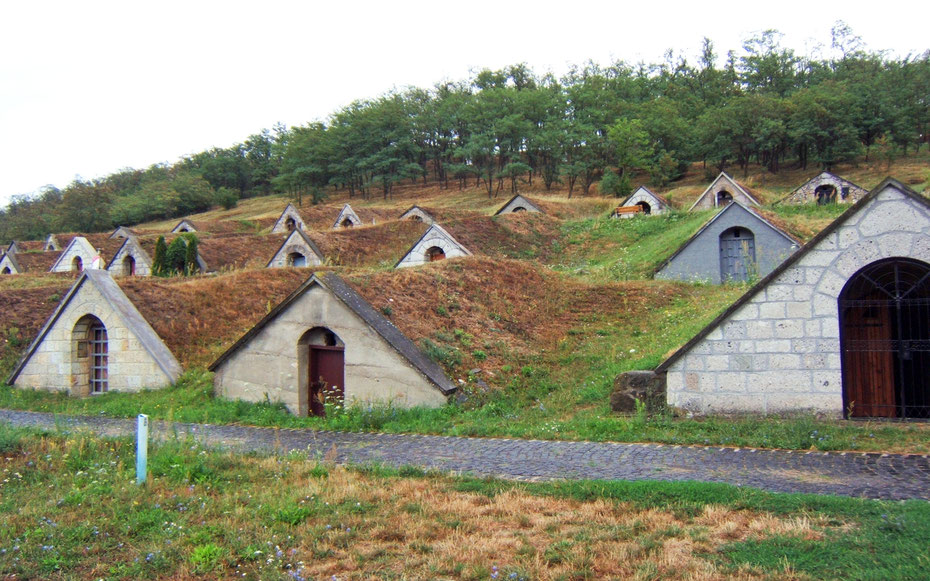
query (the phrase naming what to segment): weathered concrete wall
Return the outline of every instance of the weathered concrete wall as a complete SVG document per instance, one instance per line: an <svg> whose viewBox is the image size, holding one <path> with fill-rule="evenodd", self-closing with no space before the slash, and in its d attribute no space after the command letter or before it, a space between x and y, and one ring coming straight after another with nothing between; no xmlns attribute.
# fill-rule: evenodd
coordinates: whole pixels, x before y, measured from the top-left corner
<svg viewBox="0 0 930 581"><path fill-rule="evenodd" d="M407 254L395 267L399 268L417 266L430 262L425 252L432 247L438 247L442 249L446 259L460 257L469 255L469 253L449 236L445 231L434 226L424 234L423 238L415 244Z"/></svg>
<svg viewBox="0 0 930 581"><path fill-rule="evenodd" d="M109 355L108 360L108 373L109 391L135 392L145 388L163 387L172 383L172 378L163 371L133 333L122 321L99 291L91 284L85 283L64 310L14 382L14 386L56 391L68 391L77 395L86 394L86 378L74 372L80 366L72 333L79 320L89 314L101 320L107 330Z"/></svg>
<svg viewBox="0 0 930 581"><path fill-rule="evenodd" d="M675 279L687 281L707 281L714 284L722 284L720 260L720 234L733 227L745 228L753 233L755 240L755 272L759 278L766 276L786 259L797 249L798 245L746 210L734 204L717 217L693 240L667 263L654 277L658 279Z"/></svg>
<svg viewBox="0 0 930 581"><path fill-rule="evenodd" d="M443 393L413 367L358 316L327 290L314 285L282 312L216 370L214 381L216 394L223 397L251 401L264 401L267 396L270 400L283 402L293 414L307 415L306 372L301 372L298 342L307 331L315 327L325 327L334 332L345 345L345 396L347 405L369 403L390 403L399 407L425 406L436 407L447 401Z"/></svg>
<svg viewBox="0 0 930 581"><path fill-rule="evenodd" d="M79 256L82 261L84 269L91 268L93 259L97 254L96 249L83 237L75 237L72 242L63 252L56 263L51 269L51 272L71 272L73 269L73 260L75 256Z"/></svg>
<svg viewBox="0 0 930 581"><path fill-rule="evenodd" d="M5 254L0 255L0 273L5 274L21 274L17 266L13 261L9 255Z"/></svg>
<svg viewBox="0 0 930 581"><path fill-rule="evenodd" d="M828 172L822 172L794 191L784 202L793 204L812 203L817 203L816 189L822 185L831 185L837 190L836 203L855 203L868 193L868 191L848 181Z"/></svg>
<svg viewBox="0 0 930 581"><path fill-rule="evenodd" d="M839 333L838 297L850 277L862 268L880 259L896 257L910 257L930 263L930 211L889 186L879 194L868 207L859 212L732 314L667 369L668 405L703 413L720 412L775 412L811 409L840 416L843 412L842 384Z"/></svg>

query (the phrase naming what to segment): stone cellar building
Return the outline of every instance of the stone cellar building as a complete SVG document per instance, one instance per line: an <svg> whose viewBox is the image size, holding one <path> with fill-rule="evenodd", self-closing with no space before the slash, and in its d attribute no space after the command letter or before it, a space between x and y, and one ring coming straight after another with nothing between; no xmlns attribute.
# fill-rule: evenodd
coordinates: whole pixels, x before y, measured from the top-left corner
<svg viewBox="0 0 930 581"><path fill-rule="evenodd" d="M697 413L815 411L841 417L930 418L930 201L895 180L888 179L859 201L749 291L655 370L665 376L668 404Z"/></svg>

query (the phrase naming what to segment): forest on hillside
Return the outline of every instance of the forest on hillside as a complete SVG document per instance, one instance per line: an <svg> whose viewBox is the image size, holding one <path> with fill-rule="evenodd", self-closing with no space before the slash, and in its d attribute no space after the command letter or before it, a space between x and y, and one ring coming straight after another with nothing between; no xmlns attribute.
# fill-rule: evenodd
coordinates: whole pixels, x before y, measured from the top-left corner
<svg viewBox="0 0 930 581"><path fill-rule="evenodd" d="M633 65L623 62L577 66L560 78L537 74L525 63L476 73L466 80L403 90L349 104L322 122L263 130L232 146L200 152L170 164L124 170L96 180L76 180L63 189L48 187L36 194L16 197L0 214L0 240L41 238L51 232L91 232L202 211L219 204L231 209L241 198L286 192L299 203L321 201L331 187L346 189L352 197L390 196L396 183L431 181L445 188L480 186L489 196L516 191L523 183L538 183L549 189L557 185L572 195L590 192L595 183L601 193L622 196L632 188L631 174L649 174L651 184L662 187L676 180L691 163L702 162L715 172L757 164L774 173L787 166L830 169L836 163L878 155L889 160L919 152L930 136L930 51L898 59L870 49L841 22L832 29L830 58L799 54L781 45L778 31L765 31L745 40L742 49L719 60L711 40L705 39L696 63L669 51L661 63Z"/></svg>

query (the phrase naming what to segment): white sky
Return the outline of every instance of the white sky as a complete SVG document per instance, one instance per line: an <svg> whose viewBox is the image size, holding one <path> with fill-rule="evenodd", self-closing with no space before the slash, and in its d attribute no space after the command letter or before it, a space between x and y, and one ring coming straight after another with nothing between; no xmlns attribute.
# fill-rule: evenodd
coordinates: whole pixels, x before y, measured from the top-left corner
<svg viewBox="0 0 930 581"><path fill-rule="evenodd" d="M355 99L373 98L395 87L431 87L440 80L464 80L471 71L525 62L539 74L550 70L559 76L570 66L591 60L605 65L615 60L659 62L668 48L696 57L704 35L713 41L720 60L754 32L773 27L784 34L782 44L806 55L818 41L828 46L832 24L841 19L873 50L888 50L897 57L926 51L926 19L916 13L918 2L893 0L879 4L787 0L779 3L715 2L596 2L588 0L509 2L505 0L344 2L264 1L25 0L0 4L0 207L13 195L34 192L48 183L62 188L78 176L91 180L127 167L141 168L214 147L227 147L279 122L292 126L322 119Z"/></svg>

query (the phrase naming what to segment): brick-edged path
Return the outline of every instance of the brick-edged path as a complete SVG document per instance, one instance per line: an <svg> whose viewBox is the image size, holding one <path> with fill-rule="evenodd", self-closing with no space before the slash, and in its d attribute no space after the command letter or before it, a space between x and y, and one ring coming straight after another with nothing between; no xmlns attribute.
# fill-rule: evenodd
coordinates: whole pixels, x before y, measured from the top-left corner
<svg viewBox="0 0 930 581"><path fill-rule="evenodd" d="M798 492L887 499L930 499L930 459L925 455L802 452L710 447L502 439L368 433L352 433L231 426L153 422L150 429L155 438L190 435L206 445L258 451L303 450L321 458L328 455L339 463L377 462L395 466L410 465L476 475L529 480L562 479L654 480L676 481L692 480L750 486L777 492ZM101 417L57 416L43 413L0 410L0 420L16 425L63 429L68 431L87 430L104 435L121 436L134 434L136 421Z"/></svg>

